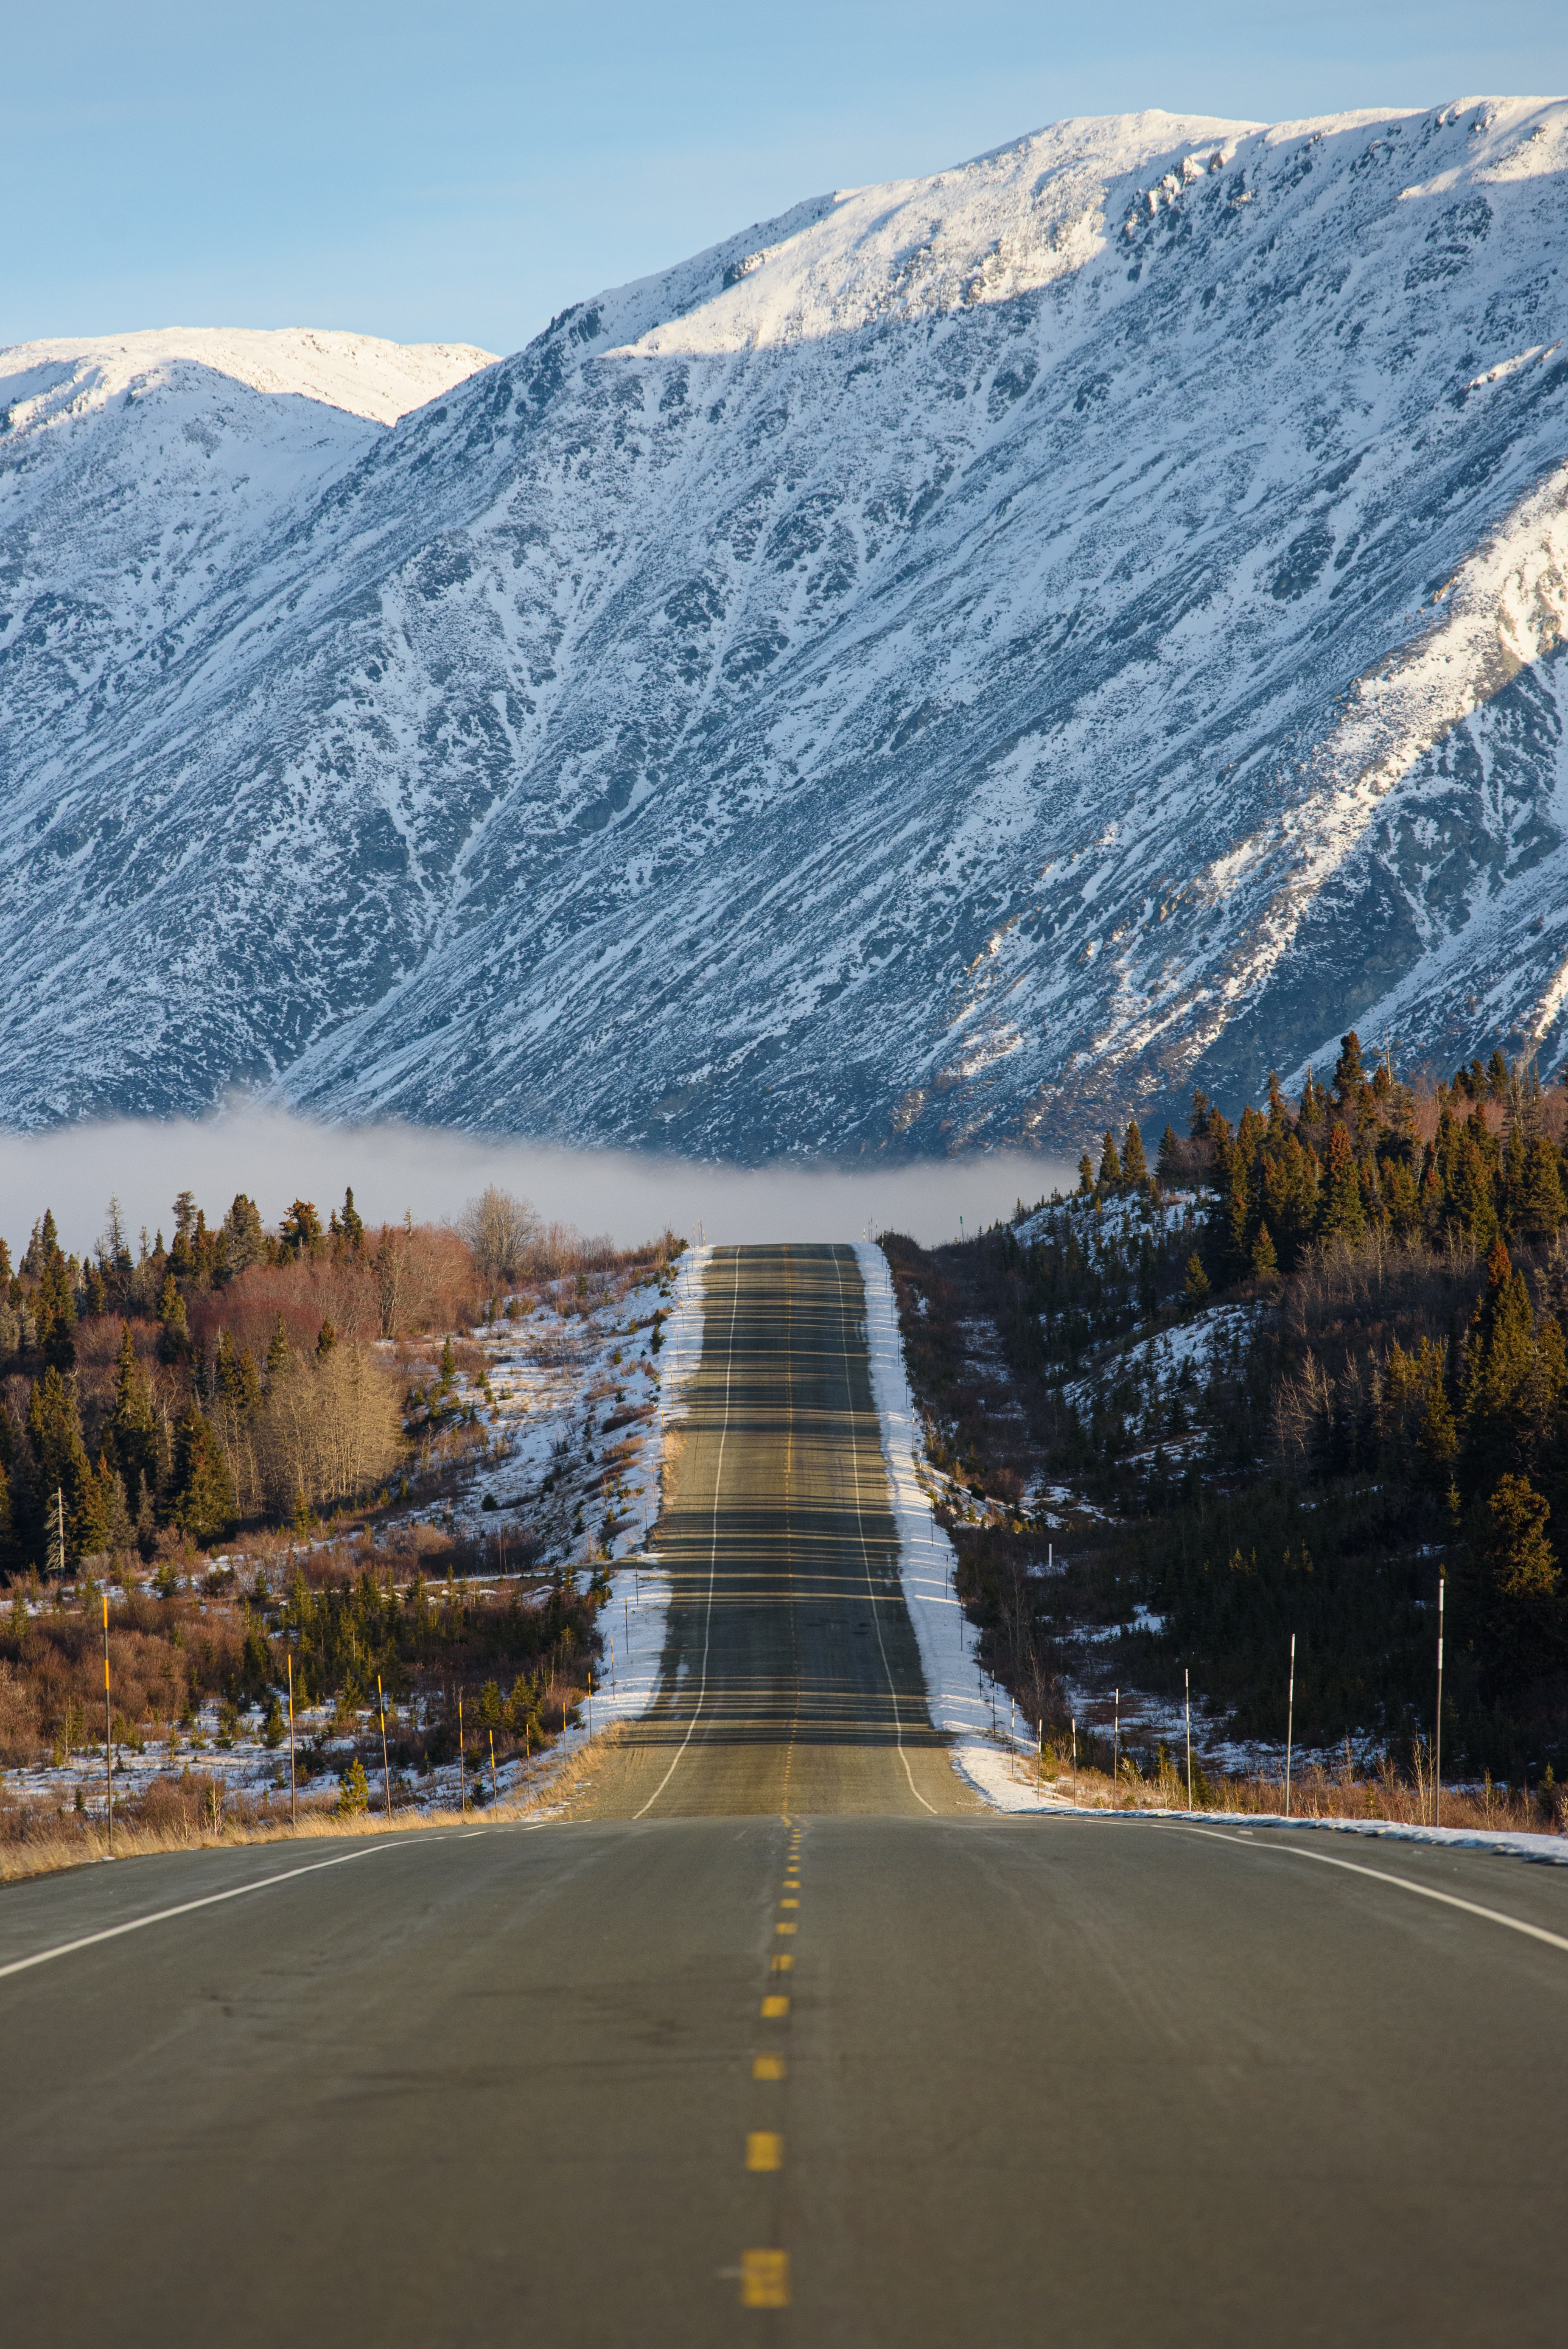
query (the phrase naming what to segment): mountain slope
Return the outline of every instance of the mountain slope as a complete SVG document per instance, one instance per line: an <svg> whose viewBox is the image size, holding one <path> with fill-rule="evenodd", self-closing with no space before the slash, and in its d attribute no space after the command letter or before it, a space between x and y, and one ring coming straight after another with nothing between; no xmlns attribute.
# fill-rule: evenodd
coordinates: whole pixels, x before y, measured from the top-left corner
<svg viewBox="0 0 1568 2349"><path fill-rule="evenodd" d="M1261 128L1158 115L1063 125L936 178L820 199L675 269L569 312L531 346L359 444L346 417L275 460L276 494L245 530L210 543L195 476L204 428L223 436L242 390L169 384L157 402L98 408L0 456L0 718L11 812L0 843L0 930L16 989L0 1095L12 1122L197 1106L238 1079L340 1116L376 1112L756 1157L781 1149L934 1151L1018 1138L1069 1145L1109 1115L1161 1116L1195 1081L1222 1098L1301 1062L1352 1020L1449 1062L1511 1028L1560 1061L1568 978L1568 761L1563 750L1568 105L1479 99L1427 114ZM91 493L114 433L163 523L131 565Z"/></svg>

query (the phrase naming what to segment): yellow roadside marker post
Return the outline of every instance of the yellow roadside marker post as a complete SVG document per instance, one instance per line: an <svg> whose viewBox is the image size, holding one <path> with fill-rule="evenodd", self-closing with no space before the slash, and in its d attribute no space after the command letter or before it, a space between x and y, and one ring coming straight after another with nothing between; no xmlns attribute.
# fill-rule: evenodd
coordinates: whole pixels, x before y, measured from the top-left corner
<svg viewBox="0 0 1568 2349"><path fill-rule="evenodd" d="M386 1723L386 1702L381 1675L377 1672L377 1688L384 1763L384 1781L387 1814L390 1825L393 1815Z"/></svg>
<svg viewBox="0 0 1568 2349"><path fill-rule="evenodd" d="M292 1651L287 1657L289 1737L290 1750L291 1825L291 1832L297 1833L297 1784L296 1779L294 1712L292 1663Z"/></svg>
<svg viewBox="0 0 1568 2349"><path fill-rule="evenodd" d="M492 1785L492 1806L498 1799L496 1765L494 1754L493 1727L489 1733L490 1767Z"/></svg>

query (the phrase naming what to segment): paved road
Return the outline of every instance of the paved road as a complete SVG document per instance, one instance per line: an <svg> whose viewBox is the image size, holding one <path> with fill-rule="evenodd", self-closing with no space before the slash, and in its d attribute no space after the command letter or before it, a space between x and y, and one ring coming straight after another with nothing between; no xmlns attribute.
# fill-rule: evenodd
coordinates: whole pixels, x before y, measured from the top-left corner
<svg viewBox="0 0 1568 2349"><path fill-rule="evenodd" d="M779 1247L718 1251L707 1278L704 1353L673 1461L657 1546L674 1578L665 1698L615 1752L576 1816L636 1817L864 1812L921 1817L981 1809L954 1775L925 1712L917 1647L900 1590L894 1535L863 1338L863 1293L852 1250Z"/></svg>
<svg viewBox="0 0 1568 2349"><path fill-rule="evenodd" d="M21 2343L420 2344L879 2344L951 2349L1003 2342L1560 2344L1568 1882L1557 1872L1472 1855L1150 1822L966 1816L953 1774L910 1719L911 1655L887 1580L862 1371L832 1339L856 1304L852 1263L794 1250L719 1263L708 1319L707 1384L729 1377L732 1417L704 1406L673 1496L686 1553L674 1636L681 1693L581 1820L132 1863L15 1888L0 1898L0 1964L194 1899L211 1904L0 1979L0 2262L7 2338ZM790 1371L785 1424L769 1399L769 1350ZM731 1457L772 1447L766 1475Z"/></svg>

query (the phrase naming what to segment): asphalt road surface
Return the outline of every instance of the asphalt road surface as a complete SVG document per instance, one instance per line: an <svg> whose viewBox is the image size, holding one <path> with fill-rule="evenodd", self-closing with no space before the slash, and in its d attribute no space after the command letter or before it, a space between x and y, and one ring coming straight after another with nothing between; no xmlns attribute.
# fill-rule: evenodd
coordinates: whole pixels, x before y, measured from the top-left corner
<svg viewBox="0 0 1568 2349"><path fill-rule="evenodd" d="M1470 1853L1132 1819L1003 1819L974 1811L920 1714L914 1647L896 1596L851 1256L782 1248L720 1257L710 1281L702 1388L665 1521L680 1549L665 1702L564 1821L137 1861L15 1887L0 1895L0 2310L15 2344L1553 2344L1568 2335L1563 2220L1568 1874Z"/></svg>

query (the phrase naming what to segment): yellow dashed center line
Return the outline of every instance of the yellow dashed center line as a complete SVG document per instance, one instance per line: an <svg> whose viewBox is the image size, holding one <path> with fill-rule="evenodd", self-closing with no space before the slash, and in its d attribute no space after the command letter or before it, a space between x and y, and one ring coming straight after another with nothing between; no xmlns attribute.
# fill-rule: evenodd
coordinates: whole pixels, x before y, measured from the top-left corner
<svg viewBox="0 0 1568 2349"><path fill-rule="evenodd" d="M748 2250L742 2252L742 2305L749 2307L788 2307L790 2301L789 2255L786 2251L774 2250Z"/></svg>
<svg viewBox="0 0 1568 2349"><path fill-rule="evenodd" d="M741 2253L741 2305L748 2307L788 2307L791 2302L789 2252L775 2248L753 2248ZM750 2130L745 2137L745 2168L748 2173L778 2173L783 2168L783 2135L777 2130ZM779 1909L787 1912L800 1909L800 1830L791 1833ZM769 2052L754 2055L751 2078L758 2083L780 2083L789 2076L785 2055ZM791 2013L789 1995L778 1992L762 1997L759 2014L764 2021L782 2023ZM776 1974L792 1971L795 1958L789 1952L771 1955L770 1971ZM792 1917L776 1921L775 1934L792 1937L799 1929Z"/></svg>

